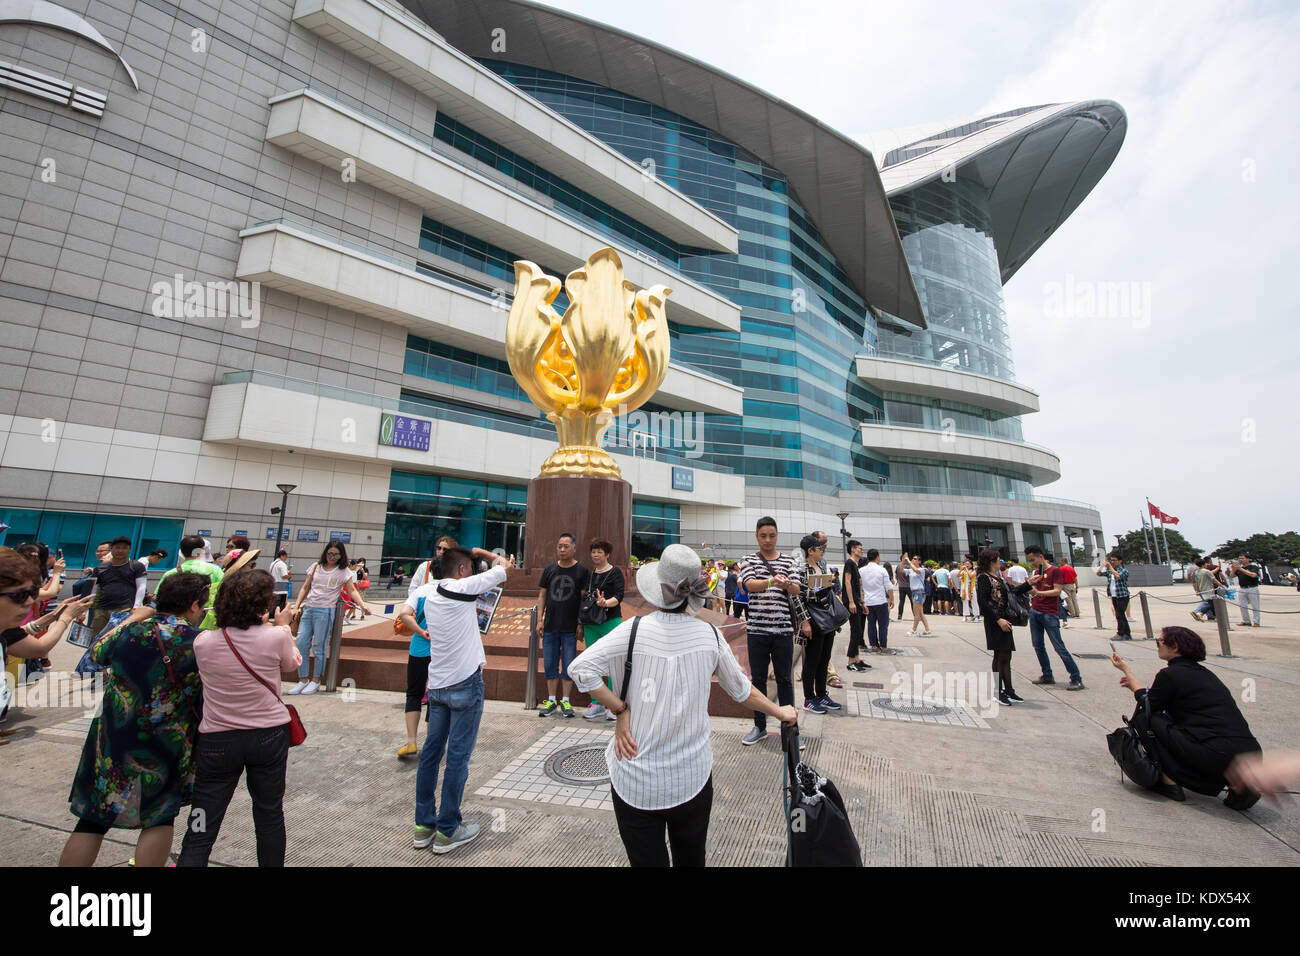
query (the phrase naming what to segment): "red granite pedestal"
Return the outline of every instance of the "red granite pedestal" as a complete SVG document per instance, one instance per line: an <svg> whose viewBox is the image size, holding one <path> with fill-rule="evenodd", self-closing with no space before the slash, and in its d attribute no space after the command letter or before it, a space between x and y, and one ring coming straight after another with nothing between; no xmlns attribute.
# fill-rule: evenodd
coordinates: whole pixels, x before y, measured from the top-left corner
<svg viewBox="0 0 1300 956"><path fill-rule="evenodd" d="M529 481L523 568L539 571L556 559L556 543L562 533L576 534L576 558L585 564L589 559L588 545L592 539L600 538L610 541L615 551L608 557L612 564L623 566L629 564L632 514L632 487L625 479L576 475L552 475L535 478Z"/></svg>

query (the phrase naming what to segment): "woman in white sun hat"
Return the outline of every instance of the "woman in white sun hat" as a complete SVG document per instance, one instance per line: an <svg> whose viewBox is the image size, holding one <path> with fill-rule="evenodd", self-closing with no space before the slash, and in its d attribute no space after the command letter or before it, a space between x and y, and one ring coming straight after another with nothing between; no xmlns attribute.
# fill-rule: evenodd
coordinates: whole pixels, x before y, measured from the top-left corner
<svg viewBox="0 0 1300 956"><path fill-rule="evenodd" d="M778 706L756 690L715 626L693 617L709 596L708 581L700 576L701 561L692 549L677 543L666 548L659 561L640 567L635 580L642 599L656 608L651 614L625 621L573 660L569 670L578 687L617 716L616 732L606 752L617 826L632 866L667 866L671 861L674 866L703 866L712 798L710 728L707 706L715 675L722 690L746 709L759 710L792 725L798 718L793 706ZM630 673L624 672L632 645ZM607 677L615 690L605 687Z"/></svg>

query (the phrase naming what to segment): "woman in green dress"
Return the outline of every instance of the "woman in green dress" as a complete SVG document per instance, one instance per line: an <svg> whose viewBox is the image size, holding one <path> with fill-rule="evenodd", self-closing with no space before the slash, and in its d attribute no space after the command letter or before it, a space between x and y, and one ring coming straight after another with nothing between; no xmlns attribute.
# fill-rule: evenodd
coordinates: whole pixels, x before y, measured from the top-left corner
<svg viewBox="0 0 1300 956"><path fill-rule="evenodd" d="M135 856L136 866L164 866L171 848L174 819L190 800L194 774L194 743L202 692L192 644L203 618L210 582L206 576L180 571L161 582L156 595L157 615L111 632L91 647L92 660L106 667L101 714L92 722L69 798L72 813L80 819L63 850L59 866L92 866L109 828L140 829Z"/></svg>

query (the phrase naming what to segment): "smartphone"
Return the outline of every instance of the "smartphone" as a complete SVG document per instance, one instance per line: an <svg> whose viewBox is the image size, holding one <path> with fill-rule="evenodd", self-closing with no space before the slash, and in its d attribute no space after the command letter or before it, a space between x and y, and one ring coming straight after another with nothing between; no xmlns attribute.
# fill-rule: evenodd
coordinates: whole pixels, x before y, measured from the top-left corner
<svg viewBox="0 0 1300 956"><path fill-rule="evenodd" d="M1113 644L1113 642L1108 642L1112 652L1112 654L1116 654L1117 652Z"/></svg>

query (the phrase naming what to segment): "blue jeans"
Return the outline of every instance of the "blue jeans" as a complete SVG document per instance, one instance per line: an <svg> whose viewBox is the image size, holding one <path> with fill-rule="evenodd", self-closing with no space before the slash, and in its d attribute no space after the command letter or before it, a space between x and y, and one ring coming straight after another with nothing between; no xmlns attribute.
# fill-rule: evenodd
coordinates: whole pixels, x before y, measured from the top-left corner
<svg viewBox="0 0 1300 956"><path fill-rule="evenodd" d="M570 681L569 665L576 656L576 632L559 633L555 632L543 632L544 677L549 680L560 678Z"/></svg>
<svg viewBox="0 0 1300 956"><path fill-rule="evenodd" d="M308 652L310 648L315 658L315 663L313 668L314 678L318 680L323 676L326 662L326 651L335 614L335 607L319 608L307 606L303 610L296 642L297 647L302 657L298 672L299 680L306 680L308 672Z"/></svg>
<svg viewBox="0 0 1300 956"><path fill-rule="evenodd" d="M428 728L417 771L415 821L417 825L434 828L446 836L452 836L462 821L460 807L468 775L469 760L476 742L484 705L484 685L481 669L464 680L449 687L428 690ZM442 809L438 812L435 796L444 749L447 758L441 793Z"/></svg>
<svg viewBox="0 0 1300 956"><path fill-rule="evenodd" d="M1215 596L1214 592L1203 592L1198 595L1202 598L1202 602L1195 607L1193 613L1206 615L1210 621L1216 621L1215 605L1213 600Z"/></svg>
<svg viewBox="0 0 1300 956"><path fill-rule="evenodd" d="M1060 621L1057 615L1031 609L1029 620L1032 645L1039 662L1042 675L1052 677L1052 670L1043 639L1044 631L1048 632L1053 648L1064 663L1071 680L1081 682L1081 675L1076 663L1064 645L1060 633Z"/></svg>

